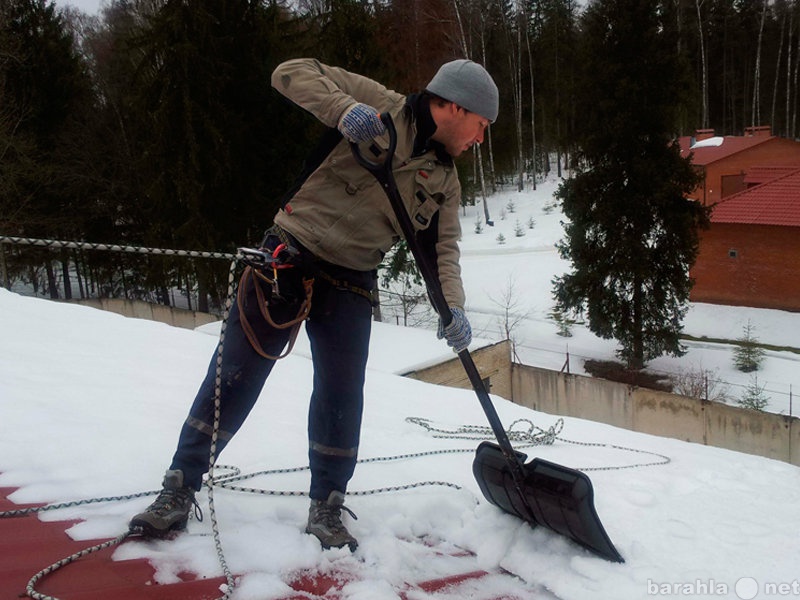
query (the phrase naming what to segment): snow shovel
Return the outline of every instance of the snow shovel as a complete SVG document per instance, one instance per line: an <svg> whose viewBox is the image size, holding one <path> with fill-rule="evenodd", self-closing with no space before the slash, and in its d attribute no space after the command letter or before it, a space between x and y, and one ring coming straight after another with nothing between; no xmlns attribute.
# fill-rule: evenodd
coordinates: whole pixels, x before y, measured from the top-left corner
<svg viewBox="0 0 800 600"><path fill-rule="evenodd" d="M533 526L541 525L570 538L580 545L610 561L625 562L605 532L594 507L592 482L584 473L538 458L525 465L526 455L514 450L469 352L465 348L458 355L490 424L498 443L482 442L478 447L473 465L473 472L486 499L503 510L524 520ZM374 176L384 189L400 225L402 233L424 279L432 305L442 320L444 327L450 323L451 313L430 259L422 250L415 236L415 231L396 184L392 169L392 165L397 143L397 132L390 115L384 114L380 116L389 133L389 147L383 162L378 163L364 157L357 144L351 143L351 150L357 162Z"/></svg>

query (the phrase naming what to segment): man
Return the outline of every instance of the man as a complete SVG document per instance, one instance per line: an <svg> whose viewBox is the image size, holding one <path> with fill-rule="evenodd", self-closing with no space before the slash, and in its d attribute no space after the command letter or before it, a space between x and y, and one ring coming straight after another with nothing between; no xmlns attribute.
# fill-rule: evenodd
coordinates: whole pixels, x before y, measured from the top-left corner
<svg viewBox="0 0 800 600"><path fill-rule="evenodd" d="M221 371L218 453L235 434L254 405L268 375L293 334L287 324L307 318L306 326L311 345L314 374L308 421L311 504L306 532L316 536L324 548L349 546L354 551L358 543L341 521L346 489L356 464L362 415L364 382L371 322L371 294L377 265L402 235L387 198L375 178L355 162L348 142L359 143L364 155L379 161L388 145L380 113L390 114L397 128L398 141L393 164L396 181L422 245L431 256L453 317L450 324L437 332L457 352L469 346L472 331L464 312L464 295L459 266L459 227L460 186L452 159L483 140L485 129L498 115L498 89L483 67L467 59L444 63L422 93L405 97L367 78L305 58L283 62L273 73L272 87L344 136L278 213L261 249L267 254L286 257L285 268L244 279L226 325ZM155 537L184 528L208 466L215 405L215 356L181 431L178 447L164 479L164 488L152 505L131 520L131 529Z"/></svg>

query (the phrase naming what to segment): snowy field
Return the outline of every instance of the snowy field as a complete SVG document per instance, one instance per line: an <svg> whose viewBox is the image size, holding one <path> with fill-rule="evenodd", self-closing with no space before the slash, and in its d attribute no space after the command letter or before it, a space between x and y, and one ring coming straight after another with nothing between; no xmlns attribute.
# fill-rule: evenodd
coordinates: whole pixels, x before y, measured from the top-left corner
<svg viewBox="0 0 800 600"><path fill-rule="evenodd" d="M396 373L453 355L431 330L375 324L369 367L361 459L440 449L465 448L469 452L359 465L350 492L431 480L452 482L462 488L424 487L375 495L349 495L347 504L360 518L347 523L361 544L354 557L345 551L321 551L316 540L302 533L307 513L307 498L259 496L218 489L215 497L225 553L232 571L242 575L235 599L266 600L288 594L286 578L302 569L350 569L361 579L343 587L344 599L397 600L403 583L444 576L448 566L431 559L420 538L438 540L475 552L475 569L505 568L521 579L487 577L452 598L484 598L504 593L522 598L637 600L651 597L732 598L800 597L800 469L785 463L568 418L556 443L522 451L572 467L586 469L595 487L597 513L626 563L608 563L547 530L534 530L483 501L470 470L475 441L436 439L406 418L421 416L444 428L487 424L474 393L404 379ZM11 498L18 502L55 502L157 489L172 454L180 426L217 343L212 331L189 331L76 306L23 297L0 289L0 485L21 487ZM612 358L615 346L576 326L572 338L561 338L550 319L549 280L566 269L551 246L559 236L559 214L542 211L555 184L545 184L535 193L508 193L490 199L495 226L474 234L475 208L464 214L464 268L469 315L479 338L497 339L498 299L510 279L526 317L518 332L519 353L526 362L560 369L568 343L573 373L580 371L579 357ZM306 465L306 415L312 368L303 342L275 369L253 413L219 460L248 472ZM210 533L206 492L199 494L207 519L190 523L189 533L169 542L127 542L114 552L117 559L147 557L156 567L158 581L170 582L186 569L208 577L221 574ZM687 334L734 339L750 319L763 343L797 346L800 316L790 313L694 305L686 322ZM84 518L68 532L77 539L112 538L126 529L129 518L149 503L149 498L59 510L43 519ZM681 361L659 359L654 366L666 370L693 361L738 382L730 347L693 343ZM797 354L769 353L758 380L789 387L796 374ZM547 430L559 417L531 411L494 396L495 405L505 426L522 417ZM243 485L273 490L307 490L307 472L248 479ZM537 224L522 237L513 235L516 220L525 225L531 216ZM513 199L516 210L500 220L499 209ZM777 400L772 410L789 412ZM502 230L507 243L496 243Z"/></svg>
<svg viewBox="0 0 800 600"><path fill-rule="evenodd" d="M517 323L512 332L520 362L554 370L562 369L569 353L569 368L572 373L584 373L584 359L615 360L616 341L598 339L583 325L572 326L572 337L558 336L558 325L548 316L553 309L552 279L570 271L571 265L559 257L554 245L563 238L562 215L552 199L558 182L549 180L526 192L503 191L488 199L493 228L482 224L482 233L476 233L476 220L483 220L483 206L466 207L462 219L462 266L467 298L467 312L477 336L494 340L501 339L506 309L511 313L510 321ZM697 303L691 303L684 324L684 334L701 341L685 341L687 354L681 358L662 357L648 363L648 370L660 374L706 373L719 391L727 391L728 403L735 404L754 382L770 400L765 410L776 413L798 415L800 408L793 398L800 388L800 313ZM734 345L703 340L738 340L749 323L758 342L774 346L792 348L795 352L766 350L761 370L749 374L738 371L734 364ZM426 326L433 327L436 323L429 316ZM497 242L500 235L504 237L504 243Z"/></svg>

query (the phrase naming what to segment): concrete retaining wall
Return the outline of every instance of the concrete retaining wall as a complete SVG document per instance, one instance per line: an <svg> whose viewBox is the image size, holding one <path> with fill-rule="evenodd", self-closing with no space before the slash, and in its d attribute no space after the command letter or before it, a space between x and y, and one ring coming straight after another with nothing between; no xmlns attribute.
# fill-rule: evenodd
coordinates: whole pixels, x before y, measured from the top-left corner
<svg viewBox="0 0 800 600"><path fill-rule="evenodd" d="M488 347L480 348L471 353L474 362L490 393L495 394L508 399L512 399L511 366L511 346L509 341L503 341ZM472 390L472 386L458 357L435 366L404 374L405 376L431 383Z"/></svg>
<svg viewBox="0 0 800 600"><path fill-rule="evenodd" d="M516 403L548 413L583 418L646 433L679 439L776 459L800 466L800 422L797 418L745 409L627 385L589 377L562 373L523 365L514 364L512 370L512 398Z"/></svg>
<svg viewBox="0 0 800 600"><path fill-rule="evenodd" d="M148 303L143 301L107 298L89 299L71 300L70 302L116 313L129 317L146 319L156 321L183 328L193 329L197 327L220 319L214 315L195 311Z"/></svg>

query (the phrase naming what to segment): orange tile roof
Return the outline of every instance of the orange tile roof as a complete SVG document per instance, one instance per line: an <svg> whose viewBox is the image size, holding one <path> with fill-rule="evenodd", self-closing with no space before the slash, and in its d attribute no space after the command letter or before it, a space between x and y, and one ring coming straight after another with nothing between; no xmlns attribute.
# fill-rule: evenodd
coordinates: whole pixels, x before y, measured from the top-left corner
<svg viewBox="0 0 800 600"><path fill-rule="evenodd" d="M725 198L714 206L711 216L712 223L730 223L800 227L800 168L796 168L789 173Z"/></svg>

